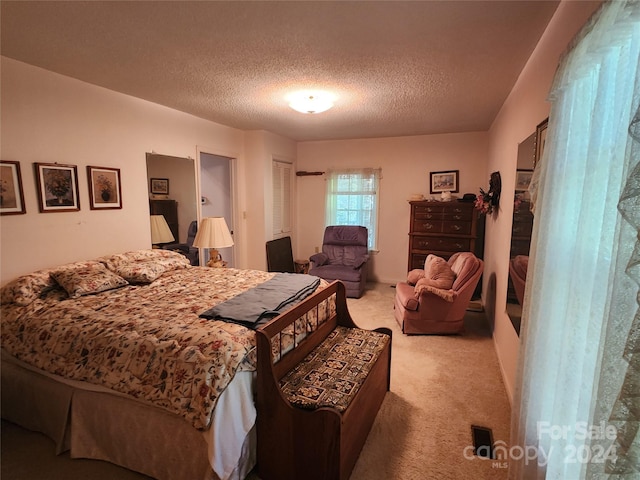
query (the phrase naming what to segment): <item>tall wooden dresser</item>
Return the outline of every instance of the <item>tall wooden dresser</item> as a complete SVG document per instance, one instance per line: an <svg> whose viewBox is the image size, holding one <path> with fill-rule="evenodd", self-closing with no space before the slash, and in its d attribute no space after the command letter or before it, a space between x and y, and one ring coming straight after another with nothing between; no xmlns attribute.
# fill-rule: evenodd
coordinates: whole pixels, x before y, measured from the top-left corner
<svg viewBox="0 0 640 480"><path fill-rule="evenodd" d="M447 259L456 252L465 251L471 251L479 258L483 258L484 244L484 216L479 216L472 203L459 202L454 200L449 202L429 201L410 201L411 209L409 240L408 270L423 268L426 257L431 254Z"/></svg>

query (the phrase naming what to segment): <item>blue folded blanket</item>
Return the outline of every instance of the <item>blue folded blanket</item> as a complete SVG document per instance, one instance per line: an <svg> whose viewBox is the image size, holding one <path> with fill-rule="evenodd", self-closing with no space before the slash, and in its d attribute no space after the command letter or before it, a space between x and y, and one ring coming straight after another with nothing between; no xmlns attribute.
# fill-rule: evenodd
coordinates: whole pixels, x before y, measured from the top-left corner
<svg viewBox="0 0 640 480"><path fill-rule="evenodd" d="M278 315L285 309L304 299L316 290L320 282L318 277L302 274L278 273L271 279L253 288L215 306L199 315L201 318L230 321L255 329L261 324L273 317Z"/></svg>

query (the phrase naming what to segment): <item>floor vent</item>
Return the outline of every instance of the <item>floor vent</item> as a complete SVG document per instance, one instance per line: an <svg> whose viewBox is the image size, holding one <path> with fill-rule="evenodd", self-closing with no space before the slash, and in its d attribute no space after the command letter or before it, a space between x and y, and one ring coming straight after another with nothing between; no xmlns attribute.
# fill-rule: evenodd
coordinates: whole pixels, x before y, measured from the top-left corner
<svg viewBox="0 0 640 480"><path fill-rule="evenodd" d="M475 426L471 425L474 449L474 453L476 456L490 459L494 459L493 444L493 439L492 430L488 428L479 426Z"/></svg>

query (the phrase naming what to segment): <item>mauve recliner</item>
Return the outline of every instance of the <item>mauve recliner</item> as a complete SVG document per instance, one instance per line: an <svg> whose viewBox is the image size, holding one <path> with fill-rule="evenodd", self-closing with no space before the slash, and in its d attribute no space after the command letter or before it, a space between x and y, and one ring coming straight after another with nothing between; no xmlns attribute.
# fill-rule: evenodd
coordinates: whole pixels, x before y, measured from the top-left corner
<svg viewBox="0 0 640 480"><path fill-rule="evenodd" d="M360 226L329 226L325 229L322 249L322 253L313 254L310 258L310 267L309 274L317 276L330 282L336 280L342 281L346 288L347 297L360 298L364 292L367 278L368 244L368 232L366 227Z"/></svg>
<svg viewBox="0 0 640 480"><path fill-rule="evenodd" d="M404 334L452 334L461 333L464 329L464 317L477 284L482 274L484 265L482 260L477 258L472 252L457 252L451 256L447 262L456 276L452 286L449 290L433 289L416 293L415 287L407 282L397 282L394 309L394 315Z"/></svg>

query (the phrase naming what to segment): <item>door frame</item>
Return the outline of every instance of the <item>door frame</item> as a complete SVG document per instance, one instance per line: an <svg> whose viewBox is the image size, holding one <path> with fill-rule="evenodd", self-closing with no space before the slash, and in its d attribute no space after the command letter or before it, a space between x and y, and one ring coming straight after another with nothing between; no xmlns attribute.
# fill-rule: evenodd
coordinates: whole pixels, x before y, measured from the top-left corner
<svg viewBox="0 0 640 480"><path fill-rule="evenodd" d="M227 151L221 148L213 147L196 146L196 187L198 202L198 222L200 223L203 217L202 210L202 165L201 160L203 154L227 158L229 161L229 188L230 196L229 200L230 206L228 214L231 221L229 226L234 240L234 245L231 249L231 257L225 259L230 267L237 265L237 248L239 240L242 236L238 227L242 224L238 221L237 210L237 161L239 154ZM200 249L200 255L201 266L206 264L204 249Z"/></svg>

